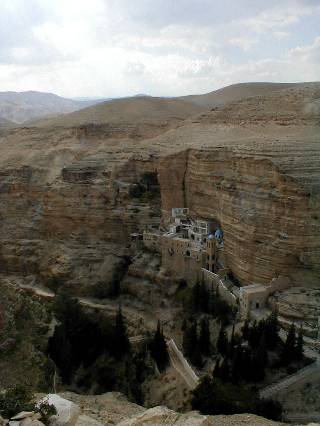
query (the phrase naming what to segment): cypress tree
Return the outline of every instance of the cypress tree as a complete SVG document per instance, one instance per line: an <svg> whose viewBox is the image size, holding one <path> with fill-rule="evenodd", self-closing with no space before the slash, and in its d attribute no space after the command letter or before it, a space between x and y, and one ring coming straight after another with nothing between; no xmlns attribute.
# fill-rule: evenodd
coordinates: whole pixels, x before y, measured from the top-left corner
<svg viewBox="0 0 320 426"><path fill-rule="evenodd" d="M200 325L200 329L199 344L202 354L206 355L210 355L211 349L210 333L209 322L207 318L202 318Z"/></svg>
<svg viewBox="0 0 320 426"><path fill-rule="evenodd" d="M207 290L206 286L204 282L202 282L200 286L199 293L200 310L205 313L208 313L209 309L209 294Z"/></svg>
<svg viewBox="0 0 320 426"><path fill-rule="evenodd" d="M232 361L231 372L231 379L232 383L237 384L238 384L242 377L243 370L242 369L242 350L241 346L239 346L234 349L234 356Z"/></svg>
<svg viewBox="0 0 320 426"><path fill-rule="evenodd" d="M274 349L278 343L279 339L279 325L278 321L277 310L274 310L269 317L266 322L265 327L265 335L267 348L272 349Z"/></svg>
<svg viewBox="0 0 320 426"><path fill-rule="evenodd" d="M218 359L215 364L215 366L212 373L213 378L219 378L220 376L220 360Z"/></svg>
<svg viewBox="0 0 320 426"><path fill-rule="evenodd" d="M304 348L304 342L303 338L302 327L300 327L296 343L295 354L297 360L299 361L303 358Z"/></svg>
<svg viewBox="0 0 320 426"><path fill-rule="evenodd" d="M244 340L248 340L249 336L249 319L246 319L242 328L241 327L242 335L242 336Z"/></svg>
<svg viewBox="0 0 320 426"><path fill-rule="evenodd" d="M131 351L130 344L127 334L127 330L121 308L120 304L116 316L114 331L114 339L112 348L112 352L115 357L121 357Z"/></svg>
<svg viewBox="0 0 320 426"><path fill-rule="evenodd" d="M191 294L191 312L195 313L200 311L201 305L201 291L199 282L198 282L193 286Z"/></svg>
<svg viewBox="0 0 320 426"><path fill-rule="evenodd" d="M188 357L192 356L193 352L195 348L198 344L197 329L197 324L195 320L190 326L187 325L183 335L183 349L186 356Z"/></svg>
<svg viewBox="0 0 320 426"><path fill-rule="evenodd" d="M265 375L265 366L263 358L260 355L259 350L255 350L252 355L251 360L251 372L250 377L251 375L251 380L255 382L258 382L264 379Z"/></svg>
<svg viewBox="0 0 320 426"><path fill-rule="evenodd" d="M248 338L249 343L252 348L257 348L259 345L260 340L262 336L263 329L262 325L262 321L258 324L255 320L253 324L250 328Z"/></svg>
<svg viewBox="0 0 320 426"><path fill-rule="evenodd" d="M193 365L200 368L203 366L203 361L200 348L199 345L198 341L197 343L193 350L191 356L190 354L190 359Z"/></svg>
<svg viewBox="0 0 320 426"><path fill-rule="evenodd" d="M230 377L229 363L228 362L227 358L224 358L220 368L219 375L222 381L226 382L229 381Z"/></svg>
<svg viewBox="0 0 320 426"><path fill-rule="evenodd" d="M235 350L235 324L233 323L231 338L229 348L229 354L231 358L234 354Z"/></svg>
<svg viewBox="0 0 320 426"><path fill-rule="evenodd" d="M150 348L151 354L154 359L155 360L160 371L163 371L167 366L169 361L169 357L168 353L167 346L161 327L160 321L158 320L156 332L155 333L152 342L151 340Z"/></svg>
<svg viewBox="0 0 320 426"><path fill-rule="evenodd" d="M217 349L219 353L223 356L227 356L228 352L228 340L227 335L223 326L221 326L217 342Z"/></svg>
<svg viewBox="0 0 320 426"><path fill-rule="evenodd" d="M288 332L286 342L285 342L281 356L281 359L284 364L288 364L292 362L295 357L296 341L295 325L292 323Z"/></svg>

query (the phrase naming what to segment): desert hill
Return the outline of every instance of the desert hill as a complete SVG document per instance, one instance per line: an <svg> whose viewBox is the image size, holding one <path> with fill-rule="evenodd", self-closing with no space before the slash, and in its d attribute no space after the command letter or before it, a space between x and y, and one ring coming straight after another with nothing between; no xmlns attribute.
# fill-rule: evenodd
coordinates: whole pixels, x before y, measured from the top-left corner
<svg viewBox="0 0 320 426"><path fill-rule="evenodd" d="M12 127L14 127L16 124L11 121L6 119L2 117L0 117L0 129L4 129Z"/></svg>
<svg viewBox="0 0 320 426"><path fill-rule="evenodd" d="M138 95L134 97L110 100L82 109L78 111L58 116L35 120L24 124L28 126L45 127L70 127L91 124L101 125L132 124L136 126L139 124L156 123L168 128L168 122L176 124L190 117L215 107L221 107L259 96L268 96L272 93L281 90L300 87L302 85L287 83L242 83L233 85L202 95L196 95L173 98L165 98L142 95Z"/></svg>
<svg viewBox="0 0 320 426"><path fill-rule="evenodd" d="M218 219L225 232L225 250L232 273L245 285L251 282L266 283L279 274L291 275L300 285L318 285L320 274L319 220L320 166L319 121L319 83L300 85L231 103L211 111L182 100L140 97L101 104L51 120L43 120L37 127L12 129L0 135L0 168L5 192L0 193L3 202L1 238L11 243L2 245L1 266L18 274L27 269L49 280L60 273L70 285L85 292L86 283L100 280L106 256L121 256L132 232L142 231L147 226L159 226L161 215L165 218L172 207L187 205L195 217ZM144 173L153 173L160 184L158 198L132 198L130 187L140 182ZM84 125L93 120L94 126Z"/></svg>
<svg viewBox="0 0 320 426"><path fill-rule="evenodd" d="M105 102L68 114L58 117L50 119L39 120L35 125L41 127L70 127L89 123L98 124L121 124L163 123L171 121L178 122L183 120L204 110L203 107L178 99L172 98L161 98L146 96L136 96L131 98L126 98Z"/></svg>
<svg viewBox="0 0 320 426"><path fill-rule="evenodd" d="M233 100L213 109L203 116L208 118L211 123L226 122L230 124L238 121L253 122L263 122L266 124L276 121L286 125L290 124L297 124L309 120L319 120L320 116L320 83L314 82L310 83L291 85L287 87L253 96L249 96L242 99Z"/></svg>
<svg viewBox="0 0 320 426"><path fill-rule="evenodd" d="M50 115L55 115L70 112L84 108L97 102L95 101L77 101L61 97L54 94L31 91L24 92L0 92L0 116L13 122L20 123L37 118Z"/></svg>
<svg viewBox="0 0 320 426"><path fill-rule="evenodd" d="M269 95L271 92L296 86L292 83L282 83L254 82L249 83L242 83L230 85L209 93L200 95L191 95L179 98L186 101L194 103L198 105L210 108L227 104L230 102L238 101L246 98L264 95Z"/></svg>

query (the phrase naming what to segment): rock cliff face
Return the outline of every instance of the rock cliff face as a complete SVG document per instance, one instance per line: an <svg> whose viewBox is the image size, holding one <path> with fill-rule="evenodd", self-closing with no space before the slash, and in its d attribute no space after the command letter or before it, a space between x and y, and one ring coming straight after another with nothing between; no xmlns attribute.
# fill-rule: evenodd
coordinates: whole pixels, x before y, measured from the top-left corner
<svg viewBox="0 0 320 426"><path fill-rule="evenodd" d="M298 282L302 282L320 267L319 246L320 237L319 220L317 213L319 198L282 171L273 160L261 154L261 145L249 154L239 150L221 148L201 150L192 149L162 160L159 170L163 207L166 212L178 202L189 207L192 214L196 217L215 219L220 222L225 234L225 246L228 264L240 281L267 283L274 277L283 274L288 274L294 277ZM286 144L287 153L295 157L298 146ZM311 162L313 153L310 145L309 160L307 151L304 160ZM277 147L274 145L272 154L277 157Z"/></svg>
<svg viewBox="0 0 320 426"><path fill-rule="evenodd" d="M118 130L110 133L109 128L77 123L78 118L73 116L74 123L68 127L65 120L37 127L3 131L0 135L1 158L0 163L0 273L33 276L53 286L63 284L72 287L76 293L86 292L88 285L109 280L114 269L124 256L130 255L130 233L164 223L172 206L187 206L196 217L217 219L225 232L225 251L232 273L244 284L254 282L268 283L275 275L290 275L298 285L320 285L320 201L319 84L304 87L285 89L265 96L236 102L191 118L187 118L199 110L183 111L178 120L161 105L161 114L153 109L148 120L141 120L139 125L142 130L146 124L147 132L130 133L124 117L111 119ZM91 118L85 113L86 122ZM155 108L156 102L149 107Z"/></svg>

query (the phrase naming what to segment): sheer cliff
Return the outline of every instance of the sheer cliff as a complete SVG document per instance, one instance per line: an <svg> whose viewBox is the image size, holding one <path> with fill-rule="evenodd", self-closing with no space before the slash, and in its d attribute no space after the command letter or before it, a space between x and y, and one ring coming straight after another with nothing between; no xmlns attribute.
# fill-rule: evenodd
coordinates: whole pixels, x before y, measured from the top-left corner
<svg viewBox="0 0 320 426"><path fill-rule="evenodd" d="M73 114L69 123L67 117L44 122L34 127L1 131L0 192L1 238L0 261L1 274L33 275L46 283L68 285L78 292L86 292L88 285L108 280L117 266L129 255L130 233L137 232L165 221L171 206L187 206L195 216L219 220L224 230L226 255L233 274L244 284L255 282L267 283L276 275L288 275L300 285L319 285L320 269L320 85L307 84L233 102L207 111L196 106L191 108L181 101L151 100L124 101L112 109L112 119L99 119L99 125L95 118L103 106ZM119 112L123 108L131 113L129 120Z"/></svg>

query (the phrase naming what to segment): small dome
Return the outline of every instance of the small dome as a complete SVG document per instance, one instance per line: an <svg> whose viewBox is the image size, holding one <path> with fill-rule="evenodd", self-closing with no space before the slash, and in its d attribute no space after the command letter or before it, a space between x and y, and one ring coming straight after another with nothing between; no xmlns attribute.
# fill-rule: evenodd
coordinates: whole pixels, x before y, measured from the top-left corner
<svg viewBox="0 0 320 426"><path fill-rule="evenodd" d="M208 240L210 240L214 239L214 235L213 234L209 234L208 236Z"/></svg>
<svg viewBox="0 0 320 426"><path fill-rule="evenodd" d="M215 238L218 239L222 239L223 237L223 233L221 229L219 227L215 232Z"/></svg>

